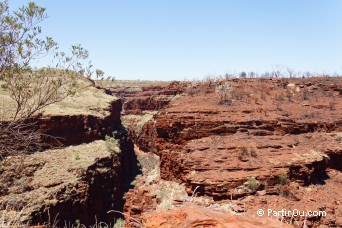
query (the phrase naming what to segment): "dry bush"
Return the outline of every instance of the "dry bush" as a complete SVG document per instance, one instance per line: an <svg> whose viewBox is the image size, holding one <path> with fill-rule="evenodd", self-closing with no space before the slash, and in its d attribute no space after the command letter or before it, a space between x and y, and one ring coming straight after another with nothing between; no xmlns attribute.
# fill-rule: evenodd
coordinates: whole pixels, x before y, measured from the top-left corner
<svg viewBox="0 0 342 228"><path fill-rule="evenodd" d="M22 218L24 209L20 210L13 210L8 207L3 210L0 211L0 227L3 228L26 228L30 227L45 228L83 228L88 227L82 224L81 224L79 220L77 220L73 223L67 222L65 220L64 225L61 226L57 225L58 221L56 218L55 221L46 221L45 223L37 225L38 226L31 226L26 222L22 222ZM109 227L121 228L125 226L125 221L121 218L120 218L113 221L114 225L96 221L97 222L93 225L89 226L89 228L105 228L103 227L111 228ZM140 224L136 223L134 223L139 225L134 227L144 227ZM134 218L127 218L130 220L134 220ZM50 217L49 220L51 220ZM131 223L130 221L129 224Z"/></svg>
<svg viewBox="0 0 342 228"><path fill-rule="evenodd" d="M254 144L250 144L249 147L250 155L255 158L258 156L257 153L257 149L255 145Z"/></svg>
<svg viewBox="0 0 342 228"><path fill-rule="evenodd" d="M33 122L31 122L20 120L15 121L7 122L0 122L0 160L5 157L11 155L16 155L20 153L28 153L41 148L41 137L42 139L41 132L37 129L37 125Z"/></svg>
<svg viewBox="0 0 342 228"><path fill-rule="evenodd" d="M282 171L279 175L279 181L280 185L284 186L288 181L288 175L283 172Z"/></svg>
<svg viewBox="0 0 342 228"><path fill-rule="evenodd" d="M249 160L249 158L257 158L257 149L255 145L253 144L248 144L242 143L244 144L241 144L237 147L238 157L239 160L244 162Z"/></svg>
<svg viewBox="0 0 342 228"><path fill-rule="evenodd" d="M219 97L219 103L222 104L226 103L227 104L232 104L232 93L233 89L230 83L228 82L224 82L226 83L216 86L215 91L216 93Z"/></svg>
<svg viewBox="0 0 342 228"><path fill-rule="evenodd" d="M238 153L239 151L238 157L240 161L245 160L245 158L249 155L248 153L248 149L247 145L243 145L245 144L241 145L238 147Z"/></svg>
<svg viewBox="0 0 342 228"><path fill-rule="evenodd" d="M285 95L288 101L290 102L294 101L291 99L293 98L293 94L292 91L288 90L286 90L285 93Z"/></svg>
<svg viewBox="0 0 342 228"><path fill-rule="evenodd" d="M190 84L191 85L187 85L189 86L187 87L185 92L187 92L185 93L189 95L192 96L198 92L197 86L195 85Z"/></svg>
<svg viewBox="0 0 342 228"><path fill-rule="evenodd" d="M307 88L303 88L302 91L302 99L305 100L309 100L309 92Z"/></svg>
<svg viewBox="0 0 342 228"><path fill-rule="evenodd" d="M295 77L296 73L295 70L289 67L286 67L286 70L289 78L291 78Z"/></svg>
<svg viewBox="0 0 342 228"><path fill-rule="evenodd" d="M286 89L288 84L288 80L286 79L282 79L279 83L279 87L283 89Z"/></svg>
<svg viewBox="0 0 342 228"><path fill-rule="evenodd" d="M329 101L329 108L331 111L335 110L336 104L336 102L335 101L331 101L330 103Z"/></svg>
<svg viewBox="0 0 342 228"><path fill-rule="evenodd" d="M289 182L287 179L284 185L281 184L277 186L276 187L277 190L279 195L280 196L293 199L298 200L298 199L294 193L293 194L293 189L294 191L292 184L295 182Z"/></svg>
<svg viewBox="0 0 342 228"><path fill-rule="evenodd" d="M2 228L6 228L23 227L27 227L28 225L29 224L25 224L21 221L22 213L23 215L23 210L19 211L10 209L9 207L8 207L3 210L0 211L0 227Z"/></svg>
<svg viewBox="0 0 342 228"><path fill-rule="evenodd" d="M224 76L225 79L236 78L236 74L234 73L226 73Z"/></svg>
<svg viewBox="0 0 342 228"><path fill-rule="evenodd" d="M214 76L210 75L206 75L203 80L204 83L210 87L215 85L217 80Z"/></svg>

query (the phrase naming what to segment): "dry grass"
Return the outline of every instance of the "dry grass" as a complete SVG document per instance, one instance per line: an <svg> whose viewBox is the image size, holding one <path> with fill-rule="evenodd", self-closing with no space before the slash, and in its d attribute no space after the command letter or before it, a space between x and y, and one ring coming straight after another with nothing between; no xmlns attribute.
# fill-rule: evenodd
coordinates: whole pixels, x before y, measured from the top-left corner
<svg viewBox="0 0 342 228"><path fill-rule="evenodd" d="M20 216L21 216L22 211L19 212L8 209L9 210L1 211L0 214L0 227L3 228L26 228L30 227L29 224L21 222ZM73 224L71 223L66 223L62 226L58 226L57 224L57 220L53 221L48 221L42 225L37 226L37 227L46 228L88 228L84 225L78 222L78 221ZM122 219L117 219L114 224L114 225L101 222L97 222L93 225L88 227L90 228L123 228L126 222Z"/></svg>
<svg viewBox="0 0 342 228"><path fill-rule="evenodd" d="M72 146L62 149L54 150L50 150L25 156L10 157L1 162L2 172L1 178L15 176L12 178L0 180L6 183L6 189L7 193L3 195L0 194L0 215L8 214L6 207L14 208L11 213L11 218L20 217L20 222L29 221L33 211L39 211L44 204L47 208L56 204L59 200L63 199L67 200L68 197L76 197L76 187L85 171L98 160L112 156L113 151L120 153L119 148L115 146L109 150L107 143L104 141L94 141L93 143L76 146ZM61 198L55 198L62 189L66 189ZM17 175L21 179L16 179Z"/></svg>
<svg viewBox="0 0 342 228"><path fill-rule="evenodd" d="M21 221L21 217L23 212L23 210L19 211L12 210L8 208L7 208L4 210L0 211L0 227L3 228L9 228L20 227L24 227L28 225L29 224L26 224Z"/></svg>
<svg viewBox="0 0 342 228"><path fill-rule="evenodd" d="M108 150L107 145L104 141L96 141L89 144L85 144L78 146L71 146L64 149L53 150L45 151L47 152L33 154L30 159L37 159L46 161L45 165L39 170L35 173L34 178L31 184L38 186L47 186L52 185L57 182L64 183L75 183L79 177L69 170L85 169L94 163L96 160L110 155L111 152ZM119 150L119 148L117 147L113 149Z"/></svg>
<svg viewBox="0 0 342 228"><path fill-rule="evenodd" d="M112 102L118 99L114 97L106 94L104 92L93 87L90 87L85 89L78 92L73 96L68 97L64 100L55 104L51 105L44 110L44 115L82 115L80 114L86 115L103 116L110 113L103 110L107 110L111 102Z"/></svg>
<svg viewBox="0 0 342 228"><path fill-rule="evenodd" d="M103 91L91 86L87 87L85 81L84 83L80 82L80 88L74 96L70 96L59 102L50 105L43 110L43 115L79 115L81 114L86 115L103 116L109 114L105 110L109 108L110 103L118 99L114 97L106 94ZM2 119L9 119L14 112L15 108L15 102L11 99L3 81L0 81L0 109L2 112L0 115Z"/></svg>
<svg viewBox="0 0 342 228"><path fill-rule="evenodd" d="M125 127L127 129L132 130L139 136L144 125L153 118L153 116L158 112L151 112L145 111L141 114L143 115L125 115L121 117L122 123Z"/></svg>
<svg viewBox="0 0 342 228"><path fill-rule="evenodd" d="M117 80L111 81L113 80L97 80L95 81L96 85L106 88L115 87L137 87L139 88L145 86L162 85L166 85L170 84L170 81L160 81L142 80Z"/></svg>

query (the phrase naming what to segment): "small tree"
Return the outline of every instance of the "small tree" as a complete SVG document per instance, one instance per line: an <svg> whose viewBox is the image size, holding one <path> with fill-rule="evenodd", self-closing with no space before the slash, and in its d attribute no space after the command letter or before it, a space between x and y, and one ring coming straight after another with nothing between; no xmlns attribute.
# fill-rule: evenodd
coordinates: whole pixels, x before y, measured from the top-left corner
<svg viewBox="0 0 342 228"><path fill-rule="evenodd" d="M295 77L295 73L296 74L294 70L294 69L287 67L286 70L288 74L288 77L291 78Z"/></svg>
<svg viewBox="0 0 342 228"><path fill-rule="evenodd" d="M282 184L282 186L286 184L288 180L288 175L286 173L282 172L279 174L279 182L281 186Z"/></svg>
<svg viewBox="0 0 342 228"><path fill-rule="evenodd" d="M254 72L249 72L248 76L249 74L249 78L255 78L256 77L256 73Z"/></svg>
<svg viewBox="0 0 342 228"><path fill-rule="evenodd" d="M272 66L273 68L272 77L277 78L279 78L283 76L283 69L284 67L280 65L275 65L277 66Z"/></svg>
<svg viewBox="0 0 342 228"><path fill-rule="evenodd" d="M47 16L45 12L45 8L39 7L35 3L31 2L15 11L9 11L8 0L0 2L0 80L5 82L4 87L7 91L15 104L13 109L9 108L7 103L3 105L2 109L7 111L6 116L1 116L0 123L0 157L9 154L32 151L35 144L40 144L41 134L37 128L34 128L31 118L42 111L46 107L51 104L58 102L75 93L77 89L91 85L90 80L92 66L88 58L88 51L83 48L79 45L72 45L70 54L59 52L57 43L51 37L41 38L42 29L39 25ZM33 69L31 66L32 62L48 55L49 54L53 55L52 65L41 69ZM102 77L103 71L97 71Z"/></svg>
<svg viewBox="0 0 342 228"><path fill-rule="evenodd" d="M247 182L245 183L247 188L252 192L255 192L257 189L259 185L259 181L254 177L249 177L248 179L247 177Z"/></svg>
<svg viewBox="0 0 342 228"><path fill-rule="evenodd" d="M247 73L244 71L243 70L240 74L240 78L246 78L247 77Z"/></svg>
<svg viewBox="0 0 342 228"><path fill-rule="evenodd" d="M220 101L221 104L226 103L232 104L230 103L232 102L231 97L232 87L230 83L229 82L225 82L224 84L216 86L215 90L216 94L218 94Z"/></svg>

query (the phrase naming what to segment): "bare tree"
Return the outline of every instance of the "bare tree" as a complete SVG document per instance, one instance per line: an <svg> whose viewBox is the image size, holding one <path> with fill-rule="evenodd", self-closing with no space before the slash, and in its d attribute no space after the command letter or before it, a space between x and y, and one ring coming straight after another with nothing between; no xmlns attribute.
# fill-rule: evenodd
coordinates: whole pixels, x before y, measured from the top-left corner
<svg viewBox="0 0 342 228"><path fill-rule="evenodd" d="M289 67L287 67L286 70L288 74L289 79L290 78L293 78L295 76L295 72L294 69L293 69Z"/></svg>
<svg viewBox="0 0 342 228"><path fill-rule="evenodd" d="M284 67L280 65L276 65L271 67L273 68L272 76L276 78L279 78L283 76L283 69Z"/></svg>
<svg viewBox="0 0 342 228"><path fill-rule="evenodd" d="M249 74L249 78L255 78L256 77L256 73L254 72L249 72L248 76Z"/></svg>

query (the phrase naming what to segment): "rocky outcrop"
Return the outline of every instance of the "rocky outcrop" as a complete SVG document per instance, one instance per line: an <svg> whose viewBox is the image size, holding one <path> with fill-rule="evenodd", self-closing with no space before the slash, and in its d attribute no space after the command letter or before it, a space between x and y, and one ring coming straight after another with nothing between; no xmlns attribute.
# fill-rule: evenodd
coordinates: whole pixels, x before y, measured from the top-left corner
<svg viewBox="0 0 342 228"><path fill-rule="evenodd" d="M333 93L339 85L316 87L320 82L305 82L293 79L294 83L287 82L288 86L293 84L295 89L284 88L281 80L265 80L264 82L256 80L232 80L231 83L236 93L230 95L234 101L232 105L220 105L218 98L212 89L206 85L199 89L197 93L191 96L184 96L172 102L171 106L164 109L152 120L143 127L141 136L138 144L142 149L151 150L161 156L161 168L162 178L171 179L180 179L188 183L183 177L192 171L203 170L211 171L218 168L233 171L248 169L248 177L253 174L252 170L259 170L263 167L270 169L268 165L261 163L262 159L266 160L275 159L277 169L287 168L287 174L299 170L292 165L282 165L281 159L284 155L284 162L293 162L291 156L300 157L311 151L316 151L330 156L334 156L332 152L341 149L336 137L330 137L330 133L342 131L342 120L339 112L341 103L336 103L333 109L328 107L317 109L313 111L315 104L321 104L326 103L334 97L335 101L341 95ZM255 161L248 161L259 165L254 167L243 160L239 161L239 150L245 150L249 148L241 148L246 143L245 147L253 147L259 154ZM314 161L307 163L300 161L300 164L317 167L316 169L325 170L325 165L319 165ZM303 100L310 102L310 106L302 106ZM326 162L323 157L317 160L318 164ZM312 91L307 95L303 99L303 93L307 93L307 90ZM212 161L218 162L211 168ZM338 162L329 162L337 166ZM341 84L341 80L334 82ZM231 164L236 163L237 168ZM226 164L231 167L224 168ZM306 114L311 111L311 115Z"/></svg>
<svg viewBox="0 0 342 228"><path fill-rule="evenodd" d="M122 107L121 99L118 99L113 101L109 104L107 109L102 110L105 114L100 116L98 115L86 115L82 114L76 115L69 114L65 115L48 115L40 116L36 121L40 130L45 134L49 136L43 139L44 143L52 145L56 144L56 140L66 146L69 145L76 145L91 142L95 140L104 139L106 135L108 136L112 136L114 131L118 131L121 126L120 114Z"/></svg>
<svg viewBox="0 0 342 228"><path fill-rule="evenodd" d="M249 197L254 200L249 211L255 215L257 206L277 204L281 207L294 207L307 204L306 210L323 210L331 211L331 218L313 217L305 223L311 226L340 224L336 219L340 210L334 206L341 196L336 190L340 187L339 176L332 173L341 171L342 157L341 135L342 127L341 112L342 108L341 97L342 80L338 78L322 79L245 79L222 80L219 84L229 83L233 89L227 94L227 101L222 102L215 92L215 85L207 84L196 84L193 92L182 96L165 107L151 120L143 126L140 137L135 141L141 150L152 151L160 156L161 166L161 178L185 184L188 194L196 191L200 195L213 197L216 201L233 200L239 201ZM324 197L325 203L319 200L328 191L330 198ZM303 226L304 218L298 219ZM307 193L314 190L315 194ZM291 202L286 205L285 200Z"/></svg>
<svg viewBox="0 0 342 228"><path fill-rule="evenodd" d="M158 111L167 106L174 97L179 94L183 93L187 85L186 83L178 82L171 82L158 85L142 86L144 87L138 88L116 87L110 88L110 91L112 91L112 94L123 99L123 110L125 114L131 114L138 115L145 111Z"/></svg>
<svg viewBox="0 0 342 228"><path fill-rule="evenodd" d="M10 211L14 213L19 213L21 222L32 224L43 224L47 222L69 223L73 224L77 219L81 224L88 225L93 225L95 220L110 223L114 223L114 217L120 217L120 214L114 213L106 213L112 210L122 211L124 201L123 196L125 188L124 184L131 180L131 173L127 173L127 170L134 170L134 166L130 166L137 161L128 161L132 155L129 151L120 149L120 140L111 139L106 141L96 141L92 143L78 146L71 146L64 149L51 150L20 157L9 157L1 162L0 181L1 185L0 200L0 214L4 214Z"/></svg>
<svg viewBox="0 0 342 228"><path fill-rule="evenodd" d="M125 219L127 223L128 224L133 221L139 221L141 224L141 219L142 213L147 212L151 212L155 210L157 206L157 199L156 195L152 194L151 195L152 190L151 187L153 186L149 186L149 188L139 189L137 188L129 190L126 194L126 199L123 211L125 215Z"/></svg>
<svg viewBox="0 0 342 228"><path fill-rule="evenodd" d="M289 225L285 224L273 219L265 218L258 218L250 216L234 215L225 211L218 211L203 207L200 207L194 204L189 203L185 204L181 207L170 210L160 210L150 213L144 214L143 219L143 223L144 227L149 228L169 227L180 228L208 227L214 227L218 228L229 227L235 228L242 227L275 227L292 227Z"/></svg>
<svg viewBox="0 0 342 228"><path fill-rule="evenodd" d="M125 114L141 114L143 110L144 111L148 110L149 111L159 110L169 104L171 100L170 97L165 96L161 96L157 95L159 96L150 96L142 97L132 98L126 101L123 107L125 111Z"/></svg>
<svg viewBox="0 0 342 228"><path fill-rule="evenodd" d="M16 156L1 157L0 164L0 213L1 223L7 227L16 227L28 225L41 224L64 226L64 224L77 226L81 224L87 226L94 225L96 221L114 225L115 219L123 216L119 213L114 211L122 212L124 203L124 193L128 191L136 175L141 172L134 152L133 143L121 122L122 103L120 99L108 95L109 91L102 91L90 86L79 91L73 96L68 97L62 101L51 105L44 109L41 114L30 119L35 124L29 125L43 132L41 140L37 145L42 144L44 151L40 152L33 149L32 154ZM14 224L7 225L14 219L18 219Z"/></svg>
<svg viewBox="0 0 342 228"><path fill-rule="evenodd" d="M270 194L274 193L274 186L279 185L281 181L281 174L285 178L298 183L302 186L307 186L313 183L320 183L327 178L326 171L329 160L323 148L326 145L321 143L321 139L329 139L329 137L322 135L316 135L310 140L305 143L299 143L305 140L309 135L299 137L295 135L286 139L282 137L269 136L247 137L241 133L228 136L212 136L190 141L183 147L161 152L161 177L168 180L180 181L188 186L188 193L193 192L195 188L199 187L197 191L201 194L212 196L217 199L226 199L237 198L252 194L257 190L263 190L267 184L267 190ZM258 183L255 187L247 187L243 184L248 181L250 177L255 177ZM315 148L321 150L308 150L306 146L311 144L316 144ZM334 139L330 138L331 143L334 143ZM291 145L296 145L294 149Z"/></svg>
<svg viewBox="0 0 342 228"><path fill-rule="evenodd" d="M147 152L147 147L143 147L143 142L147 142L150 140L143 138L142 131L143 126L150 120L152 120L154 115L159 111L168 106L171 101L181 96L181 95L185 90L188 84L184 82L178 82L173 82L139 87L127 87L125 86L109 88L113 95L120 97L123 101L123 110L121 119L123 124L128 131L130 137L135 144L142 145L139 147Z"/></svg>

